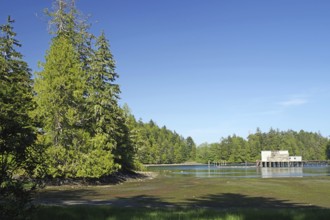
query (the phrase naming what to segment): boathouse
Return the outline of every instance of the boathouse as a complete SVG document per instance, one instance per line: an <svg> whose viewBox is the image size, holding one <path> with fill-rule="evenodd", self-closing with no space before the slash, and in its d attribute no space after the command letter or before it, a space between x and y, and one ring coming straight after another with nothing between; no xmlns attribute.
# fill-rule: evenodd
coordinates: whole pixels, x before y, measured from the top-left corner
<svg viewBox="0 0 330 220"><path fill-rule="evenodd" d="M290 156L288 151L286 150L282 150L280 151L262 151L261 154L261 161L260 166L263 167L302 167L303 165L302 160L302 156Z"/></svg>

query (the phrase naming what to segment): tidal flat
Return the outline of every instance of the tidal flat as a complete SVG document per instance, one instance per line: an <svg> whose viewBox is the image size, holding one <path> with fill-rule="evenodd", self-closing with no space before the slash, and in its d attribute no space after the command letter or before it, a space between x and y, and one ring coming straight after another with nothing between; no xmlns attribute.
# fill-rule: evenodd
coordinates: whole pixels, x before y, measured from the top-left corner
<svg viewBox="0 0 330 220"><path fill-rule="evenodd" d="M215 168L211 169L200 166L179 167L164 167L158 168L153 172L147 172L145 176L140 175L141 178L134 178L115 184L87 186L79 185L48 186L38 192L34 201L41 206L35 214L35 219L158 219L235 219L239 220L254 219L295 219L299 220L316 219L330 219L330 179L328 167L322 168L304 168L302 177L287 177L286 169L283 178L261 178L262 174L254 175L260 171L253 168ZM278 174L280 170L273 171Z"/></svg>
<svg viewBox="0 0 330 220"><path fill-rule="evenodd" d="M43 189L36 195L36 202L40 204L51 205L105 205L117 207L182 208L202 208L223 209L246 208L321 208L330 209L330 177L326 176L318 177L290 178L272 178L268 179L254 178L203 178L180 176L168 176L163 174L151 179L142 179L125 182L115 185L91 186L50 186Z"/></svg>
<svg viewBox="0 0 330 220"><path fill-rule="evenodd" d="M113 185L91 186L72 185L62 186L49 186L39 191L36 197L36 203L41 205L35 215L35 219L43 219L46 215L48 219L227 219L260 219L264 218L271 219L330 219L330 176L318 176L298 178L201 178L192 176L174 175L164 173L152 176L154 178L137 179Z"/></svg>

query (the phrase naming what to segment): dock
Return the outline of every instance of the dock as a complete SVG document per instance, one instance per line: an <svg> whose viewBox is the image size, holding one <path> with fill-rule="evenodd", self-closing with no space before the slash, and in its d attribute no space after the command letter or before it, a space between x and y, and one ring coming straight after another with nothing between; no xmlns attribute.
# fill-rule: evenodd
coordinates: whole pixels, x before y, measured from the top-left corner
<svg viewBox="0 0 330 220"><path fill-rule="evenodd" d="M258 166L263 167L303 167L304 163L303 164L302 156L290 156L288 151L286 150L282 150L284 151L262 151L261 154L261 161L257 162Z"/></svg>

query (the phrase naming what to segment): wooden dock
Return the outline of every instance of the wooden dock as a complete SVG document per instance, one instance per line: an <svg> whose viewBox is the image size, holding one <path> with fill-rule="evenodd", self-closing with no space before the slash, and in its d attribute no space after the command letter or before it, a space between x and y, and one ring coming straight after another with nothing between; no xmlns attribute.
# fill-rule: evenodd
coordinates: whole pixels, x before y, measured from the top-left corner
<svg viewBox="0 0 330 220"><path fill-rule="evenodd" d="M270 168L283 167L296 167L313 166L328 166L330 163L330 161L328 160L308 160L289 162L291 161L281 161L263 162L259 160L257 161L256 162L256 166L259 167L266 167Z"/></svg>

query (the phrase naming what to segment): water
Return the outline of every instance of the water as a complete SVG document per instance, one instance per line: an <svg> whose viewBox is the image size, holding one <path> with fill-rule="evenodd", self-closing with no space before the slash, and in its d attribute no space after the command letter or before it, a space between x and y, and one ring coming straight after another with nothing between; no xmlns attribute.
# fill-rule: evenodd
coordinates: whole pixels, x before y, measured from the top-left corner
<svg viewBox="0 0 330 220"><path fill-rule="evenodd" d="M154 171L159 172L164 175L175 176L192 176L202 178L272 178L295 177L320 176L330 176L330 166L308 166L302 167L268 168L263 168L251 167L239 166L231 167L227 166L223 167L210 166L206 165L180 165L176 166L154 166L148 167L148 171Z"/></svg>

